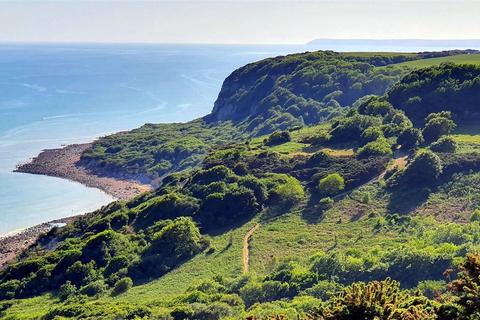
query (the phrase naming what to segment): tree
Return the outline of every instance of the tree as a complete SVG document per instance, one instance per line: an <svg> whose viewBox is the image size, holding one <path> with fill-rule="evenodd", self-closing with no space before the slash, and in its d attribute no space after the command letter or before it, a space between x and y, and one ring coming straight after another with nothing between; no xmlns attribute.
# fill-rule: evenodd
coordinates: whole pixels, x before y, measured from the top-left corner
<svg viewBox="0 0 480 320"><path fill-rule="evenodd" d="M425 126L423 130L423 134L425 141L430 143L439 139L441 136L449 134L454 130L456 126L455 122L451 118L451 112L440 112L438 113L432 113L426 118L426 122Z"/></svg>
<svg viewBox="0 0 480 320"><path fill-rule="evenodd" d="M402 149L407 150L413 149L422 144L424 140L422 132L418 129L413 127L410 127L402 131L398 137L397 142L401 147Z"/></svg>
<svg viewBox="0 0 480 320"><path fill-rule="evenodd" d="M318 188L322 194L329 196L332 196L339 193L340 191L344 190L345 186L345 181L343 177L339 174L337 173L333 173L328 175L319 181Z"/></svg>

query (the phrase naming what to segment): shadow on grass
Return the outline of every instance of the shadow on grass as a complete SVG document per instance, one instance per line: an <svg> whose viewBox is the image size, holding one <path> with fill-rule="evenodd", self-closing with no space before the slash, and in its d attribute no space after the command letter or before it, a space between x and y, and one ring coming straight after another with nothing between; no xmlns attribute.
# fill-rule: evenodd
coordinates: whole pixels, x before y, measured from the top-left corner
<svg viewBox="0 0 480 320"><path fill-rule="evenodd" d="M302 211L302 219L304 219L307 223L312 224L316 224L322 221L324 217L324 213L329 209L327 208L322 208L318 206L319 201L322 198L316 195L312 195L308 201L308 202Z"/></svg>
<svg viewBox="0 0 480 320"><path fill-rule="evenodd" d="M429 196L432 191L428 188L398 188L391 190L391 192L387 209L390 214L398 213L399 214L407 214L416 209L427 200Z"/></svg>

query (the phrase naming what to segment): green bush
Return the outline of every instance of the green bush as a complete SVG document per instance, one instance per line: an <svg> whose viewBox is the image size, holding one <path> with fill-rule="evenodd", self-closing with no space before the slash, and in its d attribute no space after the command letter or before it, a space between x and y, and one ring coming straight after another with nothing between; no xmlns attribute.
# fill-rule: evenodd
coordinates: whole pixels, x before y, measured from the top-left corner
<svg viewBox="0 0 480 320"><path fill-rule="evenodd" d="M333 207L334 203L334 200L329 197L321 198L318 204L318 208L323 211L325 211Z"/></svg>
<svg viewBox="0 0 480 320"><path fill-rule="evenodd" d="M271 146L282 144L287 142L291 141L291 137L289 132L287 131L277 131L273 133L266 139L265 140L265 144Z"/></svg>
<svg viewBox="0 0 480 320"><path fill-rule="evenodd" d="M413 187L424 186L429 185L436 181L442 172L443 168L442 163L440 159L436 154L428 150L424 150L426 151L419 152L407 166L403 172L400 177L401 183L405 186L409 186Z"/></svg>
<svg viewBox="0 0 480 320"><path fill-rule="evenodd" d="M457 144L455 140L452 137L448 136L444 136L439 139L431 144L430 147L431 150L438 153L455 153L457 148Z"/></svg>
<svg viewBox="0 0 480 320"><path fill-rule="evenodd" d="M474 210L470 217L470 221L473 222L479 222L480 220L480 208L479 210L478 208Z"/></svg>
<svg viewBox="0 0 480 320"><path fill-rule="evenodd" d="M415 127L410 127L402 131L398 137L397 142L401 147L403 150L407 150L414 149L420 145L424 142L423 135L420 129L414 128Z"/></svg>
<svg viewBox="0 0 480 320"><path fill-rule="evenodd" d="M343 177L339 174L337 173L333 173L328 175L319 181L318 188L321 193L328 196L332 196L337 194L343 190L345 189L345 181Z"/></svg>
<svg viewBox="0 0 480 320"><path fill-rule="evenodd" d="M364 143L368 143L376 140L380 138L384 137L382 130L378 127L369 127L362 132L361 136L362 140Z"/></svg>
<svg viewBox="0 0 480 320"><path fill-rule="evenodd" d="M365 158L379 156L392 156L393 154L392 147L386 138L380 138L376 140L368 143L364 146L358 149L357 154L358 158Z"/></svg>
<svg viewBox="0 0 480 320"><path fill-rule="evenodd" d="M99 280L92 282L80 288L79 292L88 296L98 296L103 294L107 291L108 287L103 280Z"/></svg>
<svg viewBox="0 0 480 320"><path fill-rule="evenodd" d="M286 174L267 174L263 181L266 185L269 192L269 201L273 203L278 203L286 205L294 205L302 201L305 197L305 192L303 187L299 181L295 178Z"/></svg>
<svg viewBox="0 0 480 320"><path fill-rule="evenodd" d="M117 295L123 293L127 291L133 286L133 282L131 278L127 277L124 277L116 282L113 289L113 294Z"/></svg>
<svg viewBox="0 0 480 320"><path fill-rule="evenodd" d="M58 296L60 300L65 300L76 293L78 288L69 281L68 281L61 286L60 287L58 291Z"/></svg>
<svg viewBox="0 0 480 320"><path fill-rule="evenodd" d="M15 298L21 287L21 282L18 280L11 280L0 283L0 300L6 300Z"/></svg>
<svg viewBox="0 0 480 320"><path fill-rule="evenodd" d="M430 143L435 141L444 135L448 135L454 130L456 126L455 122L451 118L451 112L441 112L439 113L432 113L427 117L425 126L422 132L426 142Z"/></svg>

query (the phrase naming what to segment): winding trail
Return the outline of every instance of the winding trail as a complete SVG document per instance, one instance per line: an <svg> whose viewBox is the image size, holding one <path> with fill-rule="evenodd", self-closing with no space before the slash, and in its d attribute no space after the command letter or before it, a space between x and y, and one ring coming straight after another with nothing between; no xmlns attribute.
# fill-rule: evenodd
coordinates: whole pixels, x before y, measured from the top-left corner
<svg viewBox="0 0 480 320"><path fill-rule="evenodd" d="M257 224L248 231L245 235L243 241L243 269L244 273L248 273L249 271L250 262L249 251L249 241L254 232L261 226L258 222Z"/></svg>

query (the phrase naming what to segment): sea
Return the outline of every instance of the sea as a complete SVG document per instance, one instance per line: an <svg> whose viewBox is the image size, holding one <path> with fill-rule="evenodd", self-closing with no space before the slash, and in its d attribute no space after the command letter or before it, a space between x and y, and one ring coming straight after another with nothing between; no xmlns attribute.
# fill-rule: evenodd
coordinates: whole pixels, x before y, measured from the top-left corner
<svg viewBox="0 0 480 320"><path fill-rule="evenodd" d="M358 43L329 43L328 47L301 45L195 45L161 44L37 44L5 43L0 45L0 236L8 234L47 221L92 211L114 200L111 196L95 188L89 188L72 181L51 177L12 172L17 165L28 161L44 149L61 147L67 144L87 142L110 133L135 128L145 123L185 122L210 113L223 81L236 68L263 58L291 53L325 49L348 51L377 50L413 51L426 48L399 47L391 48L366 46Z"/></svg>

